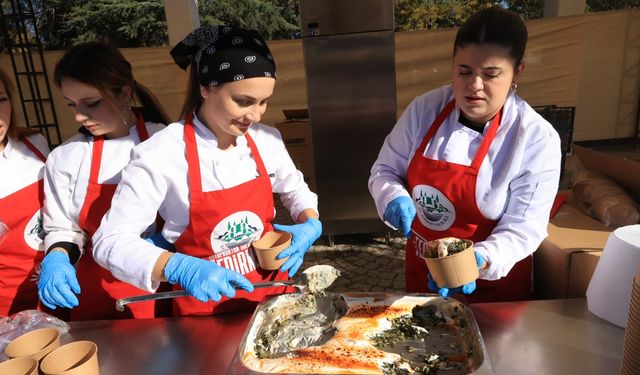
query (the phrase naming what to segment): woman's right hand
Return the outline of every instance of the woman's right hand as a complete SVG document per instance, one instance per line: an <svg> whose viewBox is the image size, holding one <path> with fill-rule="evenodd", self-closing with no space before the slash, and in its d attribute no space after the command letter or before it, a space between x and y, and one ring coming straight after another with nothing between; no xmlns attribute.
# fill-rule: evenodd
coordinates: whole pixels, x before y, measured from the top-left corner
<svg viewBox="0 0 640 375"><path fill-rule="evenodd" d="M192 296L202 302L207 302L211 300L219 302L223 295L229 298L234 298L236 291L236 286L241 288L249 292L253 292L253 286L251 282L239 273L220 266L214 262L178 253L171 255L164 269L164 274L167 280L171 283L180 285Z"/></svg>
<svg viewBox="0 0 640 375"><path fill-rule="evenodd" d="M55 310L57 306L68 308L76 307L79 303L76 294L80 294L81 290L76 276L76 272L68 257L64 251L58 251L54 250L49 252L45 257L41 265L41 269L37 285L39 298L45 306Z"/></svg>
<svg viewBox="0 0 640 375"><path fill-rule="evenodd" d="M394 227L402 231L402 232L408 240L411 236L411 225L416 215L416 209L412 199L406 196L399 196L392 200L385 209L383 219L389 223Z"/></svg>

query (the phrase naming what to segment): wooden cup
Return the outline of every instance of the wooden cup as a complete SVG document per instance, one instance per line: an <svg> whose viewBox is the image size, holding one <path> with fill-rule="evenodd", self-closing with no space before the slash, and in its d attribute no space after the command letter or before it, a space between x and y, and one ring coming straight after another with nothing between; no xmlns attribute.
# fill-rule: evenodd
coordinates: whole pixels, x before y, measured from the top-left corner
<svg viewBox="0 0 640 375"><path fill-rule="evenodd" d="M45 375L99 375L99 368L97 352L97 345L90 341L77 341L62 346L53 351L43 359L40 365L41 372Z"/></svg>
<svg viewBox="0 0 640 375"><path fill-rule="evenodd" d="M0 363L0 374L21 375L38 375L38 362L36 359L29 357L20 357L11 359L4 362Z"/></svg>
<svg viewBox="0 0 640 375"><path fill-rule="evenodd" d="M252 245L255 251L260 267L266 270L278 270L288 258L276 259L277 255L289 246L290 246L292 237L289 232L270 231L265 233L263 237L256 241L254 241Z"/></svg>
<svg viewBox="0 0 640 375"><path fill-rule="evenodd" d="M49 353L60 346L60 334L58 330L54 328L41 328L26 333L16 338L8 344L5 349L5 353L9 358L30 357L38 361L39 361Z"/></svg>
<svg viewBox="0 0 640 375"><path fill-rule="evenodd" d="M475 280L479 277L479 272L473 248L473 242L469 240L464 240L467 244L467 248L461 252L441 258L423 258L426 263L434 281L439 288L454 288L459 287Z"/></svg>

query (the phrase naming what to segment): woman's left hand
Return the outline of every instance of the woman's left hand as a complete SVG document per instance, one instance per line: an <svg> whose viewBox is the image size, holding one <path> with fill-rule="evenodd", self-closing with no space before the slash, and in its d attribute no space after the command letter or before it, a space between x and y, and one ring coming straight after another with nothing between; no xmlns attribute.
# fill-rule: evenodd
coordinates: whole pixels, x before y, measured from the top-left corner
<svg viewBox="0 0 640 375"><path fill-rule="evenodd" d="M430 273L427 274L428 278L428 288L436 292L443 297L451 297L457 293L470 294L474 292L476 288L476 282L475 280L460 287L454 288L439 288L434 281ZM486 262L482 256L476 252L474 252L476 260L476 263L479 269L485 268Z"/></svg>
<svg viewBox="0 0 640 375"><path fill-rule="evenodd" d="M303 223L294 225L284 225L274 224L274 229L291 233L292 237L291 245L280 253L276 258L281 259L289 257L280 269L283 272L289 271L289 277L293 277L301 266L303 261L304 255L307 251L320 236L322 233L322 224L318 219L310 218Z"/></svg>
<svg viewBox="0 0 640 375"><path fill-rule="evenodd" d="M76 296L81 292L80 286L78 282L75 269L70 262L69 257L66 252L56 251L51 251L45 256L41 265L41 269L37 285L39 298L45 306L51 309L56 309L57 306L68 308L74 308L80 304Z"/></svg>

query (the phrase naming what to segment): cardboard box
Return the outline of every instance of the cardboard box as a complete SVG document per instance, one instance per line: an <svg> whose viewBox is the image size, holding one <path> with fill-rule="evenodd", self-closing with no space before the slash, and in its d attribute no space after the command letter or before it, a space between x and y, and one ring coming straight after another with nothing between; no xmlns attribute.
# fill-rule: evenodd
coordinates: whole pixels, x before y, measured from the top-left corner
<svg viewBox="0 0 640 375"><path fill-rule="evenodd" d="M538 298L584 298L590 281L608 238L613 229L582 212L570 189L559 192L569 196L554 218L550 220L548 227L549 235L534 254L534 284ZM616 182L640 202L640 163L575 145L573 145L573 153L586 169L603 174Z"/></svg>
<svg viewBox="0 0 640 375"><path fill-rule="evenodd" d="M571 254L571 258L569 270L569 281L567 294L567 298L584 298L589 284L602 253L602 251L591 251L587 252L579 252Z"/></svg>
<svg viewBox="0 0 640 375"><path fill-rule="evenodd" d="M276 123L275 126L280 132L289 154L294 162L313 162L313 152L311 132L311 128L308 119L301 120L289 120Z"/></svg>
<svg viewBox="0 0 640 375"><path fill-rule="evenodd" d="M581 212L568 204L564 204L548 226L549 235L534 254L534 280L536 296L543 299L584 297L590 280L611 230L605 225Z"/></svg>
<svg viewBox="0 0 640 375"><path fill-rule="evenodd" d="M640 162L614 156L576 145L573 145L573 152L579 159L582 164L586 169L595 171L615 181L631 195L640 204Z"/></svg>

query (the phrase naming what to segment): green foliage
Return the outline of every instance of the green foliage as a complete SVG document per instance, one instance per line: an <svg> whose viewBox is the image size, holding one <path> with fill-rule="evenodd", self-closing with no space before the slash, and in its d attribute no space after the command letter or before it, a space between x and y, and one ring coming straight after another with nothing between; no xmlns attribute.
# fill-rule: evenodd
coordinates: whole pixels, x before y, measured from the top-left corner
<svg viewBox="0 0 640 375"><path fill-rule="evenodd" d="M534 19L543 17L544 9L544 0L509 0L508 3L509 9L521 15L523 19Z"/></svg>
<svg viewBox="0 0 640 375"><path fill-rule="evenodd" d="M640 0L586 0L586 10L589 12L595 12L602 11L615 10L640 7Z"/></svg>
<svg viewBox="0 0 640 375"><path fill-rule="evenodd" d="M64 20L59 26L61 31L71 38L58 42L65 45L68 40L71 44L103 38L119 47L142 47L162 45L167 43L167 30L163 4L162 0L139 1L135 0L103 0L87 2L81 1L70 7L69 11L63 16ZM68 1L56 0L62 3L68 3Z"/></svg>
<svg viewBox="0 0 640 375"><path fill-rule="evenodd" d="M289 0L202 0L198 2L201 25L209 24L214 25L226 24L260 31L265 39L289 39L299 29L297 18L297 1Z"/></svg>
<svg viewBox="0 0 640 375"><path fill-rule="evenodd" d="M0 0L4 10L10 10L12 3L19 4L25 9L33 5L38 33L45 49L65 49L76 43L100 38L109 41L118 47L137 47L166 45L168 39L163 0ZM298 0L198 0L201 24L226 24L256 29L267 39L288 39L300 36ZM544 0L395 0L395 17L396 31L405 31L457 27L470 15L481 8L494 5L502 5L518 13L526 20L543 17ZM586 0L586 11L591 12L640 7L640 0ZM10 24L9 37L16 40L17 36ZM33 25L27 25L28 32L33 36ZM0 49L6 41L0 39Z"/></svg>
<svg viewBox="0 0 640 375"><path fill-rule="evenodd" d="M164 4L162 0L102 0L89 2L82 0L47 0L45 5L40 7L40 16L37 21L39 31L44 48L50 50L65 49L76 43L100 39L110 42L118 47L138 47L157 46L166 44L168 40L167 29L164 12Z"/></svg>
<svg viewBox="0 0 640 375"><path fill-rule="evenodd" d="M396 31L404 31L432 29L456 27L463 23L471 14L483 8L502 3L501 1L487 0L396 0L395 7Z"/></svg>
<svg viewBox="0 0 640 375"><path fill-rule="evenodd" d="M69 14L74 7L82 4L83 0L46 0L42 0L40 11L40 16L37 21L38 30L44 48L50 50L65 49L72 45L72 39L79 34L76 30L72 30L67 27L63 27L69 18Z"/></svg>

